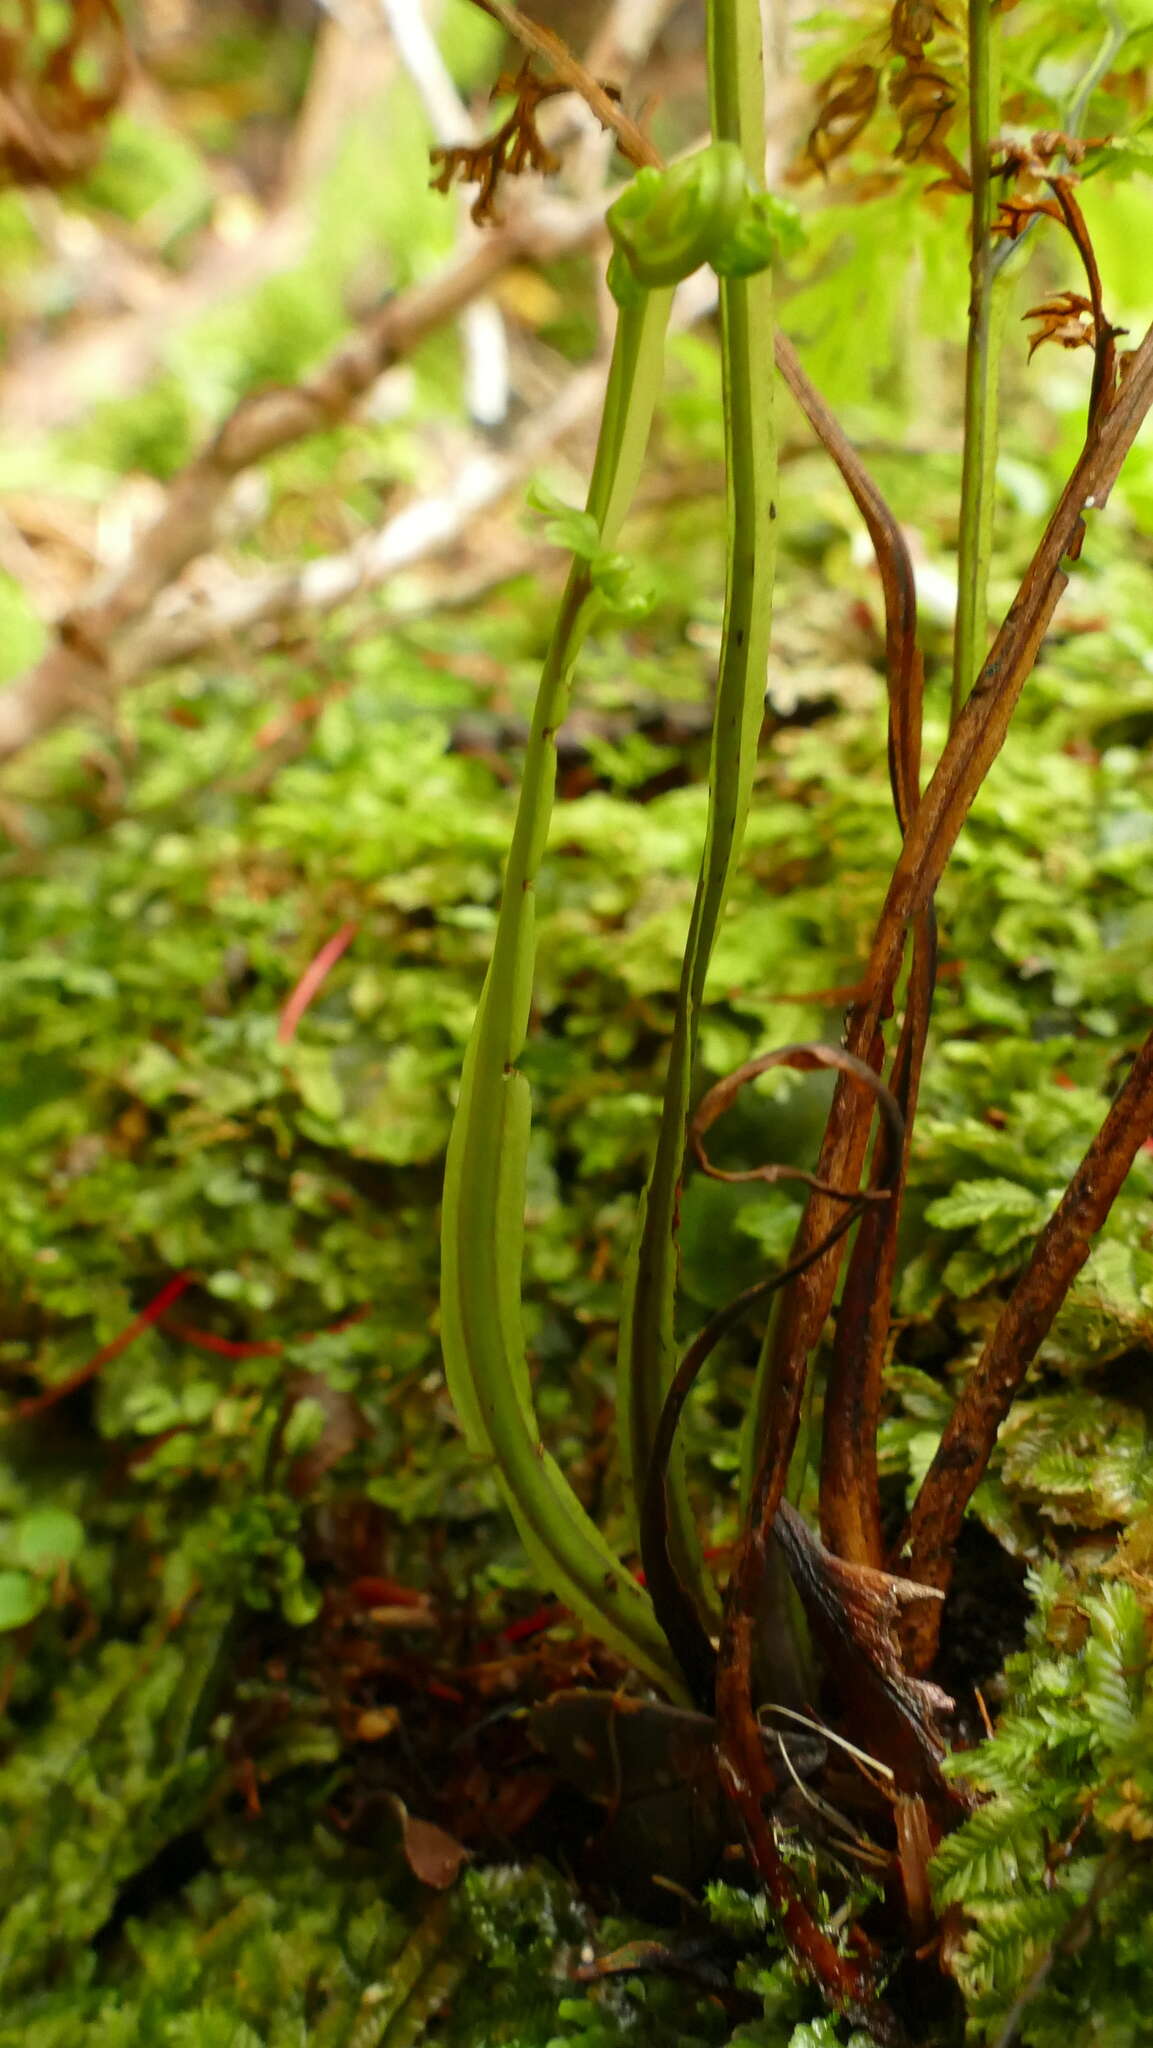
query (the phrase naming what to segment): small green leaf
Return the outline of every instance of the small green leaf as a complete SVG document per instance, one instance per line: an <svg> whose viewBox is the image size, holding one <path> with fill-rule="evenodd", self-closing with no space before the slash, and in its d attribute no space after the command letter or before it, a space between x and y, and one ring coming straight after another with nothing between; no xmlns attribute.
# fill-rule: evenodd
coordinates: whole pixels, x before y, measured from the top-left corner
<svg viewBox="0 0 1153 2048"><path fill-rule="evenodd" d="M578 559L592 561L600 551L601 541L597 520L587 511L569 504L538 479L530 488L527 495L531 509L546 516L545 538L552 544L564 549Z"/></svg>
<svg viewBox="0 0 1153 2048"><path fill-rule="evenodd" d="M48 1603L49 1593L45 1585L24 1571L0 1571L0 1632L17 1630L36 1618Z"/></svg>
<svg viewBox="0 0 1153 2048"><path fill-rule="evenodd" d="M73 1562L82 1550L85 1538L84 1526L74 1514L62 1509L45 1508L34 1511L20 1520L15 1529L15 1551L21 1565L36 1573L53 1573L60 1565Z"/></svg>
<svg viewBox="0 0 1153 2048"><path fill-rule="evenodd" d="M302 1045L294 1048L293 1068L301 1099L314 1115L326 1122L337 1122L343 1113L344 1103L342 1091L334 1073L330 1053L323 1047Z"/></svg>
<svg viewBox="0 0 1153 2048"><path fill-rule="evenodd" d="M308 1396L294 1403L285 1428L283 1438L283 1449L288 1456L296 1456L319 1442L324 1432L326 1421L326 1412L322 1403L314 1397Z"/></svg>
<svg viewBox="0 0 1153 2048"><path fill-rule="evenodd" d="M319 1590L310 1580L303 1578L283 1587L281 1595L281 1610L286 1621L293 1627L305 1627L314 1620L320 1611L323 1599Z"/></svg>
<svg viewBox="0 0 1153 2048"><path fill-rule="evenodd" d="M1032 1190L1002 1178L992 1177L986 1179L959 1183L951 1192L930 1204L926 1211L926 1218L934 1227L952 1229L970 1227L994 1217L1022 1217L1034 1214L1038 1207L1038 1197Z"/></svg>
<svg viewBox="0 0 1153 2048"><path fill-rule="evenodd" d="M626 555L606 552L593 556L591 564L593 585L616 620L628 624L643 619L651 612L656 602L657 592L654 580Z"/></svg>

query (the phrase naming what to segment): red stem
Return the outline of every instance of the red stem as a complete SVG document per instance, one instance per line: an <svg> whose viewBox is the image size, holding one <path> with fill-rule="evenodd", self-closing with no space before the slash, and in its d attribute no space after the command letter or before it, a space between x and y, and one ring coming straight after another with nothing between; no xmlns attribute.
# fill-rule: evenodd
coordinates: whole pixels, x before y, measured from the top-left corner
<svg viewBox="0 0 1153 2048"><path fill-rule="evenodd" d="M281 1012L276 1035L278 1043L287 1044L292 1041L303 1016L321 988L328 975L357 935L358 926L348 922L338 930L317 953L294 987Z"/></svg>
<svg viewBox="0 0 1153 2048"><path fill-rule="evenodd" d="M182 1273L170 1280L131 1324L84 1365L64 1380L16 1404L14 1415L21 1420L28 1419L53 1406L98 1374L104 1366L118 1356L147 1328L156 1322L166 1309L192 1283L192 1273Z"/></svg>

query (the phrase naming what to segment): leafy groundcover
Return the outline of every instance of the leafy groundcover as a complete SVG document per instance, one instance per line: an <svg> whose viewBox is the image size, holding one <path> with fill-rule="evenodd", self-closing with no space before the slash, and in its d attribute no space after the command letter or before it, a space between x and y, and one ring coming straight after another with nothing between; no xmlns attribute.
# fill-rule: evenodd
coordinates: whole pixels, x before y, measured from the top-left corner
<svg viewBox="0 0 1153 2048"><path fill-rule="evenodd" d="M466 1454L440 1373L436 1238L444 1149L491 938L528 704L560 582L537 527L528 572L492 581L483 603L373 602L178 666L127 694L110 721L57 733L5 773L0 1063L0 1695L0 2044L247 2048L742 2042L764 2048L863 2048L866 2036L801 1979L740 1867L694 1895L696 1805L665 1801L661 1723L644 1724L656 1771L580 1772L539 1711L561 1690L623 1678L534 1585L489 1476ZM1153 1695L1148 1680L1153 1581L1153 1154L1146 1145L1008 1420L966 1526L938 1674L959 1699L965 1741L952 1766L982 1798L934 1859L935 1904L964 2002L925 2013L916 2041L1140 2048L1153 2010ZM960 1383L1147 1028L1153 984L1153 652L1148 621L1150 454L1140 448L1065 605L941 891L941 981L911 1168L880 1456L890 1524L929 1465ZM621 1276L655 1126L707 799L696 709L708 689L721 611L719 381L711 339L674 341L650 493L629 541L654 594L648 618L590 647L539 895L525 1311L539 1407L554 1455L603 1527L628 1542L608 1422ZM840 489L786 410L776 640L746 857L716 949L701 1024L702 1083L783 1040L834 1039L897 845L886 785L880 601ZM154 379L34 445L6 447L4 484L88 495L173 473L239 394L299 376L335 340L387 241L402 283L434 266L448 232L411 93L390 97L397 175L378 180L376 133L356 128L316 196L316 238L297 266L177 334ZM787 314L934 564L951 554L956 455L931 447L913 388L939 374L938 294L964 304L964 268L939 218L898 189L868 209L822 214ZM435 461L451 475L462 406L455 346L435 335L412 364L406 416L321 432L272 463L260 551L306 554ZM115 114L103 159L70 203L165 269L210 203L201 153L139 108ZM789 1253L799 1197L691 1176L680 1207L684 1336ZM1011 590L1085 393L1032 395L1019 362L1011 379L993 588ZM742 1338L712 1361L684 1423L689 1477L722 1555L736 1530L734 1437L757 1349ZM812 1166L829 1076L776 1072L745 1097L725 1139L738 1154ZM577 258L520 278L527 351L580 360L592 349L594 273ZM909 317L912 272L921 295L905 390L880 390L841 338L854 291L893 334ZM2 195L0 245L11 319L30 318L47 258L32 214ZM5 576L0 615L13 674L40 644L32 608ZM927 753L945 739L948 647L929 616ZM876 1906L871 1868L838 1836L842 1909ZM1126 288L1124 209L1097 237ZM816 1862L782 1826L799 1882L817 1890ZM275 44L289 99L303 59L290 37ZM229 136L227 52L209 83Z"/></svg>

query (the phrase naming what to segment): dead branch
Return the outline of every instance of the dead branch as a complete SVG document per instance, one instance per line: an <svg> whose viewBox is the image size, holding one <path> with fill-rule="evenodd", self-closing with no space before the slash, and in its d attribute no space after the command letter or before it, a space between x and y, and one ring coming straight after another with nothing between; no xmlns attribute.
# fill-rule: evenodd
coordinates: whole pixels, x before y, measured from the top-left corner
<svg viewBox="0 0 1153 2048"><path fill-rule="evenodd" d="M440 494L417 499L385 524L358 539L349 549L284 569L241 578L206 600L189 596L175 606L156 606L122 639L118 652L118 681L120 686L208 647L248 633L260 625L301 614L313 619L332 612L351 598L462 543L476 519L522 485L547 450L594 416L604 391L604 370L599 367L582 371L568 381L548 406L533 414L505 453L479 452L461 466L450 487Z"/></svg>
<svg viewBox="0 0 1153 2048"><path fill-rule="evenodd" d="M473 0L475 4L501 23L528 53L544 59L558 82L580 95L605 128L614 134L621 153L633 164L660 167L662 161L655 146L585 65L578 60L562 39L552 31L536 24L507 0Z"/></svg>
<svg viewBox="0 0 1153 2048"><path fill-rule="evenodd" d="M128 564L101 583L59 622L51 645L38 662L0 694L0 760L10 758L67 717L108 707L123 684L141 672L125 649L159 598L189 563L212 547L225 501L238 476L277 451L348 417L382 374L481 293L508 265L521 260L545 260L592 243L603 227L604 201L582 207L540 206L514 213L506 224L427 282L389 301L348 337L313 377L295 386L270 388L243 399L198 456L173 481L164 510L141 537Z"/></svg>
<svg viewBox="0 0 1153 2048"><path fill-rule="evenodd" d="M209 596L169 589L122 627L116 641L113 691L117 693L150 673L288 618L326 616L354 597L452 550L465 540L475 520L522 486L546 453L574 431L593 419L604 392L604 364L576 373L549 402L529 417L508 449L500 453L483 449L459 466L449 489L415 500L385 524L361 536L349 549L284 568L216 583ZM683 327L706 315L716 299L713 280L703 273L683 287L674 310L674 329ZM0 740L2 744L4 699L0 695Z"/></svg>

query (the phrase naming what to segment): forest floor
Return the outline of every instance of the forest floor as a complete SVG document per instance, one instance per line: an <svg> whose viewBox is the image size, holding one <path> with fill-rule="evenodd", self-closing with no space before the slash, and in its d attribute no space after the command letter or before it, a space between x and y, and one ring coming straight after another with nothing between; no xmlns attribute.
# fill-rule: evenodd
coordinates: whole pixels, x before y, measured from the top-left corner
<svg viewBox="0 0 1153 2048"><path fill-rule="evenodd" d="M491 937L535 685L564 572L553 500L580 501L603 389L600 217L617 166L567 100L557 110L566 171L480 238L461 195L429 190L429 140L446 136L445 81L365 10L146 3L134 10L132 79L78 72L67 165L0 192L0 825L3 829L0 1289L0 2048L289 2048L665 2043L860 2048L871 2037L799 1975L751 1878L718 1780L710 1721L654 1701L537 1583L489 1473L465 1449L440 1370L437 1231L444 1150ZM1011 1412L963 1533L935 1668L979 1802L933 1866L944 1941L895 1973L916 2048L962 2039L1137 2048L1153 1991L1153 1695L1145 1696L1153 1593L1153 1137L1147 1141ZM1153 887L1153 442L1145 435L1101 521L940 892L941 973L910 1169L880 1441L882 1504L893 1539L1003 1301L1148 1028ZM651 456L626 539L652 591L645 617L592 639L559 749L559 793L539 899L524 1312L537 1404L553 1455L599 1523L634 1555L612 1417L619 1292L651 1146L705 816L711 700L724 596L724 435L709 288L681 304ZM857 513L798 411L782 393L778 594L752 817L701 1020L703 1079L783 1042L836 1042L899 841L886 779L883 591ZM929 758L947 734L966 277L954 214L889 185L865 206L834 192L784 293L784 320L909 533L920 577ZM815 1823L809 1785L837 1736L819 1698L776 1819L799 1884L885 1945L892 1915L892 1827L851 1763ZM992 602L1007 603L1079 437L1089 371L1020 349L1008 365ZM682 1192L682 1338L789 1254L801 1192L690 1176ZM688 1481L720 1580L736 1540L739 1443L764 1317L712 1359L684 1421ZM833 1077L779 1069L749 1091L717 1154L812 1169ZM691 139L703 115L691 17L678 12L643 79L666 147ZM1150 299L1147 183L1092 217L1114 304L1126 314ZM472 119L500 54L495 26L453 0L440 37ZM781 159L803 133L809 88L777 80ZM844 308L865 306L872 353L845 344ZM1043 251L1020 302L1055 286Z"/></svg>

